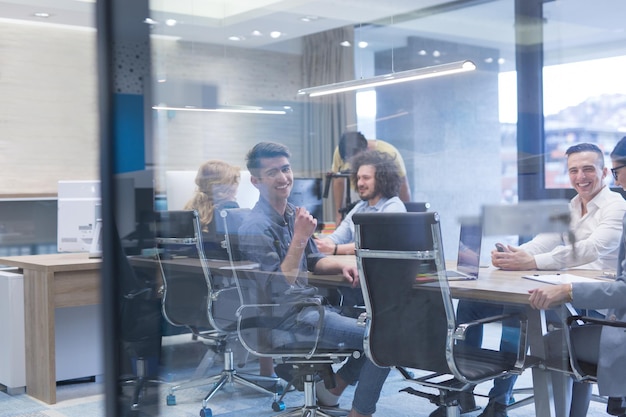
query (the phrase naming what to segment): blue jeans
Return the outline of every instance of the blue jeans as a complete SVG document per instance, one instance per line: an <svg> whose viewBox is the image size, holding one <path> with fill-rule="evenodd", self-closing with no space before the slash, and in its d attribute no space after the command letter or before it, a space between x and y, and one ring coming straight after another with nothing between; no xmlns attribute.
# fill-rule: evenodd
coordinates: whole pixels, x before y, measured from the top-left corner
<svg viewBox="0 0 626 417"><path fill-rule="evenodd" d="M376 413L376 404L379 398L382 387L391 369L377 366L364 355L357 359L350 357L337 373L342 379L351 384L358 382L355 392L352 407L358 412L366 415ZM355 318L342 316L334 308L326 306L324 316L324 322L321 332L319 343L321 347L363 351L364 327L358 326ZM311 308L306 308L298 315L294 329L297 338L310 336L312 331L319 319L319 313L317 309Z"/></svg>
<svg viewBox="0 0 626 417"><path fill-rule="evenodd" d="M460 323L465 323L476 320L505 313L511 313L522 309L519 307L514 307L482 302L464 300L460 300L457 309L457 321ZM489 394L489 399L505 405L509 404L517 375L508 376L494 379L494 385ZM502 334L500 344L500 350L507 352L516 352L520 335L519 320L505 320L502 324ZM479 347L482 345L483 335L483 326L474 326L467 330L465 342L468 346Z"/></svg>

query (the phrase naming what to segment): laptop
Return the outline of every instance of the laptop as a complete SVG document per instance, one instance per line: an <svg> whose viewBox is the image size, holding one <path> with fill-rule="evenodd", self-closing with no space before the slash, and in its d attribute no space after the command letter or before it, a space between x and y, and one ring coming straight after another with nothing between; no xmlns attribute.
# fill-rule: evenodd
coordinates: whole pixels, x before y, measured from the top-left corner
<svg viewBox="0 0 626 417"><path fill-rule="evenodd" d="M480 263L480 258L482 239L482 226L480 222L472 221L461 221L459 243L457 262L457 270L447 270L446 273L448 280L473 280L478 278Z"/></svg>

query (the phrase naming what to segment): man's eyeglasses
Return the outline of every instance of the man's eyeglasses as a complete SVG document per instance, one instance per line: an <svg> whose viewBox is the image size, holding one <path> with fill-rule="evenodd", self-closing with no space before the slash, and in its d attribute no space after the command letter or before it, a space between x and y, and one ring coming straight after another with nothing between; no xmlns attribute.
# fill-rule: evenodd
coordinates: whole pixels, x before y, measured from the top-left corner
<svg viewBox="0 0 626 417"><path fill-rule="evenodd" d="M610 169L615 180L619 179L618 178L618 171L623 168L626 167L626 165L623 165L613 168Z"/></svg>

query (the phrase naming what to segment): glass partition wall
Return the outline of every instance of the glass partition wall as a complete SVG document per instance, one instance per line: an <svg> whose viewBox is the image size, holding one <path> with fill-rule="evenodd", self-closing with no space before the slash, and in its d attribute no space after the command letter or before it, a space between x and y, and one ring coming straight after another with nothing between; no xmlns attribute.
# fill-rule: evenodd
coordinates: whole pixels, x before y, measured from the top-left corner
<svg viewBox="0 0 626 417"><path fill-rule="evenodd" d="M279 142L290 149L293 178L318 178L323 187L346 178L326 176L333 168L333 154L344 131L362 131L367 139L388 142L403 158L412 201L430 203L430 211L439 212L445 258L454 261L458 248L459 218L479 215L484 204L572 196L563 155L566 147L578 142L596 142L607 155L625 131L624 104L625 34L617 11L626 8L619 0L595 1L571 0L547 2L514 0L445 2L441 1L342 2L310 1L221 2L156 0L131 13L100 7L101 21L114 43L101 43L101 55L107 49L109 62L112 146L103 145L105 173L109 175L110 198L124 201L111 178L131 176L141 183L144 210L181 210L196 192L195 174L207 160L219 160L242 172L236 197L242 207L253 207L258 195L246 167L245 155L257 142ZM156 335L146 355L130 350L122 332L129 330L119 312L119 298L112 292L117 311L109 310L111 345L119 354L107 356L116 378L139 373L174 384L196 377L212 346L196 342L186 328L173 326L161 317L155 327ZM152 390L139 407L147 415L178 415L176 407L196 414L209 387L199 387L168 397L167 387ZM415 70L426 68L430 77L314 97L305 89ZM124 242L125 253L155 259L154 217L137 214L136 220L147 240ZM320 233L337 226L332 184L314 193L324 208L317 218ZM236 363L251 373L267 373L267 364L248 354L236 340L232 346ZM109 386L109 405L108 415L127 415L131 393ZM166 287L157 281L153 302L138 307L140 317L153 318ZM124 275L112 267L104 272L117 292L124 287ZM469 60L474 70L447 75L443 69ZM484 238L482 264L488 264L493 241ZM105 237L105 253L121 253L112 247L115 236ZM212 371L221 371L223 349L218 351ZM122 24L107 26L104 16L117 18ZM192 255L164 252L168 259ZM158 261L149 276L162 274ZM230 401L221 392L212 401ZM266 399L268 413L272 397ZM221 221L213 211L213 221Z"/></svg>

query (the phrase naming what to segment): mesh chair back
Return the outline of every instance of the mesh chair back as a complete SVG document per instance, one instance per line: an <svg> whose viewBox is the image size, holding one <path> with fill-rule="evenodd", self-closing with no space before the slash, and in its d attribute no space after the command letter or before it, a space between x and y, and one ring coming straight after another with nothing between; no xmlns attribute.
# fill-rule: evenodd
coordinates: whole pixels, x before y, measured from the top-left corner
<svg viewBox="0 0 626 417"><path fill-rule="evenodd" d="M162 211L156 213L155 224L155 237L165 290L162 302L162 308L164 316L174 326L185 326L198 329L206 329L212 327L208 317L208 305L211 288L210 275L202 251L202 240L198 215L196 211ZM194 248L199 251L199 255L201 266L196 265L185 267L177 260L176 254L182 249L185 254Z"/></svg>
<svg viewBox="0 0 626 417"><path fill-rule="evenodd" d="M447 318L445 302L452 303L442 292L440 281L433 274L434 258L433 227L439 227L438 213L360 213L353 216L357 231L357 258L359 262L362 286L369 318L366 333L366 346L373 361L380 366L401 366L438 372L449 373L446 357Z"/></svg>
<svg viewBox="0 0 626 417"><path fill-rule="evenodd" d="M250 208L233 208L221 210L219 214L221 218L220 223L221 223L220 230L223 230L227 248L231 261L239 261L243 259L243 257L239 247L239 228L245 219L250 213Z"/></svg>

